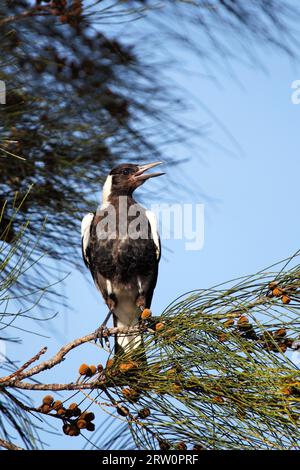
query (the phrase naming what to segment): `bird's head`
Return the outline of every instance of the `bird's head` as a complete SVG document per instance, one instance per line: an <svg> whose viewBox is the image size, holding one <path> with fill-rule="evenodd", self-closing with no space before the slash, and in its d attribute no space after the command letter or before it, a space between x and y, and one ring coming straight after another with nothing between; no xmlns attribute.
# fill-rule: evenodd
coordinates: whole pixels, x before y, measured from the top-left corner
<svg viewBox="0 0 300 470"><path fill-rule="evenodd" d="M131 196L135 189L143 184L147 180L153 177L164 175L164 173L160 172L149 173L145 173L146 171L151 169L162 163L162 162L147 163L149 164L138 165L129 163L125 163L118 166L111 170L110 174L108 176L103 188L103 199L108 200L111 195L115 196L126 195Z"/></svg>

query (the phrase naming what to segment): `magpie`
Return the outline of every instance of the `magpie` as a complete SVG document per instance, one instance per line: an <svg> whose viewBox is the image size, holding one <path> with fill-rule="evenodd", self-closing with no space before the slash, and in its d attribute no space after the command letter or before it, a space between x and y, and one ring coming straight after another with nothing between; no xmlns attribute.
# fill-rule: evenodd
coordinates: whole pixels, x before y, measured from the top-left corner
<svg viewBox="0 0 300 470"><path fill-rule="evenodd" d="M83 218L81 228L83 260L90 271L96 286L102 295L110 312L99 329L100 336L111 314L115 327L130 327L138 325L141 311L150 307L158 275L158 266L161 255L161 246L155 214L139 205L133 197L133 192L147 180L165 174L160 172L150 173L144 173L163 162L155 162L141 165L126 163L120 165L112 169L107 177L103 187L102 196L102 203L96 213L89 213ZM141 334L115 335L115 353L128 351L132 352L143 345Z"/></svg>

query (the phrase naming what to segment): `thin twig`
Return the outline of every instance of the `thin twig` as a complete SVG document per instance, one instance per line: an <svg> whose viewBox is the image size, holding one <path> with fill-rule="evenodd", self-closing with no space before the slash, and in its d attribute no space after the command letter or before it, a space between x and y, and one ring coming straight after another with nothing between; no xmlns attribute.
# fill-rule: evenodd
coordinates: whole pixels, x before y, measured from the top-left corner
<svg viewBox="0 0 300 470"><path fill-rule="evenodd" d="M47 350L47 347L44 347L33 357L30 359L16 371L10 375L6 377L2 378L0 378L0 384L3 382L12 381L10 380L15 379L17 380L22 372L29 367L32 363L37 361Z"/></svg>
<svg viewBox="0 0 300 470"><path fill-rule="evenodd" d="M49 14L50 12L49 7L47 6L36 6L31 9L18 14L9 16L1 20L0 21L0 26L27 18L27 17L31 17L33 16Z"/></svg>

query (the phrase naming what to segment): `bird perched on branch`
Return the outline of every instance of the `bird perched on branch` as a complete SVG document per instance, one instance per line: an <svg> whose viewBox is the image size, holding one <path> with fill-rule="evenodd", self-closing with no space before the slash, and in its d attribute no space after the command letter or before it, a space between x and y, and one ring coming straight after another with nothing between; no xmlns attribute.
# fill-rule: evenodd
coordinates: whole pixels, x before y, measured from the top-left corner
<svg viewBox="0 0 300 470"><path fill-rule="evenodd" d="M155 214L139 205L133 198L133 192L147 180L165 174L160 172L145 174L146 171L160 164L161 162L148 163L150 164L138 165L127 163L119 165L110 172L103 187L102 204L95 214L89 213L82 219L82 250L84 262L91 272L95 284L101 293L109 309L109 313L102 325L97 331L101 335L110 315L113 315L114 327L129 327L136 326L139 322L141 311L150 307L155 286L157 281L158 267L161 251L160 240L157 229ZM116 335L115 342L115 352L134 350L142 345L142 338L140 334L134 335Z"/></svg>

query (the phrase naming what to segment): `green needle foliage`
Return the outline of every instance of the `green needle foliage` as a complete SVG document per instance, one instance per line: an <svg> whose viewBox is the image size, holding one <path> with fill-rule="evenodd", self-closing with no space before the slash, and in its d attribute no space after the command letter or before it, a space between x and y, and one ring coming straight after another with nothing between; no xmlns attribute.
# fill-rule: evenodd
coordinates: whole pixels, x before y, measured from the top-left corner
<svg viewBox="0 0 300 470"><path fill-rule="evenodd" d="M12 218L5 222L4 217L5 204L0 216L0 224L3 231L0 235L0 345L0 376L13 374L20 365L20 361L14 360L8 356L8 348L11 351L13 345L21 342L21 338L24 332L33 333L32 325L26 329L29 320L40 321L45 319L38 310L37 306L46 292L51 288L43 283L44 279L40 278L39 284L30 285L26 282L28 279L27 272L36 268L41 259L34 259L35 243L28 234L30 222L25 220L17 232L12 232L11 227L25 202L27 194L23 200L17 203L18 197L14 198ZM12 443L16 438L27 449L40 448L43 444L39 437L39 432L49 425L41 426L42 419L37 420L29 413L27 408L31 407L33 402L28 396L18 390L11 393L5 390L0 390L0 438ZM24 327L20 327L20 319L25 319ZM9 234L9 244L4 241L8 234ZM24 285L20 293L17 285ZM17 301L20 307L15 307Z"/></svg>
<svg viewBox="0 0 300 470"><path fill-rule="evenodd" d="M295 350L300 347L300 265L292 262L298 259L298 255L278 265L280 270L270 269L211 289L195 291L184 296L169 306L158 319L148 321L147 325L154 333L148 332L145 348L148 356L148 367L141 366L138 357L134 360L129 356L115 358L107 373L107 383L110 402L116 410L116 420L127 421L127 427L116 426L113 420L108 430L100 429L101 439L95 433L95 444L100 448L119 446L132 447L131 433L135 446L144 449L162 448L245 449L298 449L300 440L299 420L300 416L300 385L299 354Z"/></svg>

